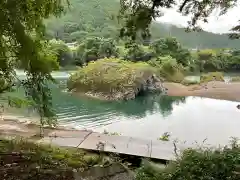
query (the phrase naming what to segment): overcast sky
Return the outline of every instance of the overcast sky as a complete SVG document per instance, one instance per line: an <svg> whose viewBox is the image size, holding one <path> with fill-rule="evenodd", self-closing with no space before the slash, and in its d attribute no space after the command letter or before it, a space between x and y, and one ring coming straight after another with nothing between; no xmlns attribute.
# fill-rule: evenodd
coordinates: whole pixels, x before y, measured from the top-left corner
<svg viewBox="0 0 240 180"><path fill-rule="evenodd" d="M229 31L229 29L238 23L238 20L240 20L240 6L237 6L230 10L229 11L227 14L219 17L216 14L218 13L214 12L209 18L209 22L207 23L201 23L200 26L205 30L210 32L219 33L225 33ZM157 19L157 21L170 23L176 25L185 26L187 25L187 21L191 18L183 16L180 13L176 12L176 9L165 9L163 10L164 14L165 15Z"/></svg>

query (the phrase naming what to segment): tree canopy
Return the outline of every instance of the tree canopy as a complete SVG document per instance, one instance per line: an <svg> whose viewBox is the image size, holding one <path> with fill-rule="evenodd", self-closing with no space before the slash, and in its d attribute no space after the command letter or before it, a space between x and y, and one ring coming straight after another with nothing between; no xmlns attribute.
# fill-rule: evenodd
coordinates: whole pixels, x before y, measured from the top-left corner
<svg viewBox="0 0 240 180"><path fill-rule="evenodd" d="M26 95L32 103L33 106L41 116L41 123L50 123L50 121L45 121L45 117L52 118L54 114L51 107L51 94L46 82L52 79L50 72L58 67L56 59L52 53L47 50L48 46L48 42L43 40L45 30L43 20L50 17L51 15L58 16L63 12L64 8L63 3L66 0L41 0L43 1L29 0L16 1L10 0L4 0L0 2L0 75L3 86L0 87L1 94L4 92L14 89L16 85L20 85L24 87L26 91ZM27 76L26 79L21 81L17 79L14 69L20 66L25 71Z"/></svg>
<svg viewBox="0 0 240 180"><path fill-rule="evenodd" d="M71 4L69 8L66 8L66 13L59 18L52 17L45 20L46 28L46 32L47 38L51 39L53 38L62 40L66 42L70 42L77 41L81 44L86 38L98 37L107 38L112 38L117 41L119 40L119 31L124 24L126 19L117 18L120 7L119 1L105 0L71 0L70 2ZM149 41L154 41L154 40L171 36L176 37L183 46L189 48L237 48L240 46L240 42L237 40L230 40L226 34L216 34L204 31L198 32L192 32L186 33L185 28L172 25L165 23L158 22L153 19L150 25L149 24L149 29L151 36L150 40L147 38L141 42L149 44Z"/></svg>
<svg viewBox="0 0 240 180"><path fill-rule="evenodd" d="M126 36L131 38L131 39L135 40L137 36L137 32L140 31L143 38L147 38L151 36L150 31L150 25L153 19L160 17L162 13L160 8L171 8L174 6L178 6L178 11L185 15L190 15L192 20L188 22L188 30L200 30L201 28L198 23L200 21L207 22L210 15L213 11L217 9L219 14L217 15L224 15L231 8L237 5L237 0L229 0L215 1L203 0L199 1L193 0L185 0L181 1L171 0L131 0L133 1L125 0L120 0L121 9L120 10L119 16L124 22L124 27L121 28L121 36ZM235 31L240 29L238 25L231 30ZM234 33L231 37L237 38L238 34Z"/></svg>

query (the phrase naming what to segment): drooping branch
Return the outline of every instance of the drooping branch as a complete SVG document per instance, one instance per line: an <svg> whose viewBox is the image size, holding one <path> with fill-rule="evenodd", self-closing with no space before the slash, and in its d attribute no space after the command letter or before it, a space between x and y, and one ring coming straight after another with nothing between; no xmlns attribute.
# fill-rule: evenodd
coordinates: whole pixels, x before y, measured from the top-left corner
<svg viewBox="0 0 240 180"><path fill-rule="evenodd" d="M190 0L184 0L184 2L180 5L179 10L181 13L183 9Z"/></svg>
<svg viewBox="0 0 240 180"><path fill-rule="evenodd" d="M207 23L210 15L216 10L220 16L226 14L226 12L237 5L237 0L213 0L215 1L207 0L184 0L179 3L175 0L131 0L133 1L125 0L121 0L120 3L121 8L120 11L124 20L124 25L120 32L120 37L129 37L133 40L135 40L140 31L143 39L150 37L149 27L153 19L162 15L161 8L170 8L177 5L179 12L185 16L190 15L192 19L188 23L187 31L194 30L198 31L202 29L197 23L201 21Z"/></svg>

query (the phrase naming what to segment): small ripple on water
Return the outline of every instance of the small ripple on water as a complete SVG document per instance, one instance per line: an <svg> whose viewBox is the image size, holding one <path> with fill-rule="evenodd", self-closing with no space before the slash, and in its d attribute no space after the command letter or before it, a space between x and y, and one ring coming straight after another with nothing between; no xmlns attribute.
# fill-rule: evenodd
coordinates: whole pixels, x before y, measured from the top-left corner
<svg viewBox="0 0 240 180"><path fill-rule="evenodd" d="M99 126L106 125L110 124L114 122L118 122L119 120L116 115L119 113L113 112L104 112L106 113L102 113L88 114L90 113L83 115L74 116L70 115L71 116L67 115L63 118L59 118L59 122L62 124L65 124L70 126L74 124L81 124L81 127L90 128L98 127Z"/></svg>
<svg viewBox="0 0 240 180"><path fill-rule="evenodd" d="M68 110L66 111L73 109L78 109L76 108L78 107L74 106L70 105L72 106L64 105L69 107L58 107L59 112L60 111L63 111Z"/></svg>
<svg viewBox="0 0 240 180"><path fill-rule="evenodd" d="M62 112L64 113L60 112L62 113L57 113L57 116L60 117L66 117L64 116L69 115L69 112Z"/></svg>
<svg viewBox="0 0 240 180"><path fill-rule="evenodd" d="M84 114L83 112L83 115L80 115L76 116L75 113L69 112L69 114L66 114L64 118L59 118L60 120L64 120L68 118L77 119L85 119L85 118L89 119L97 117L100 115L104 115L107 113L99 113L95 114L97 113L93 114L95 113L89 114Z"/></svg>
<svg viewBox="0 0 240 180"><path fill-rule="evenodd" d="M81 128L86 129L84 128L89 129L91 129L96 128L102 126L104 126L120 121L116 119L114 120L110 118L106 119L103 119L101 122L100 120L89 122L81 122L81 123L80 125L78 121L73 121L71 122L69 121L62 123L59 124L64 124L64 126L72 127L83 129Z"/></svg>
<svg viewBox="0 0 240 180"><path fill-rule="evenodd" d="M108 118L113 116L115 114L108 113L106 114L101 114L103 115L97 114L86 115L76 116L70 116L63 118L59 118L59 121L82 121L80 122L94 121L104 119L108 119Z"/></svg>

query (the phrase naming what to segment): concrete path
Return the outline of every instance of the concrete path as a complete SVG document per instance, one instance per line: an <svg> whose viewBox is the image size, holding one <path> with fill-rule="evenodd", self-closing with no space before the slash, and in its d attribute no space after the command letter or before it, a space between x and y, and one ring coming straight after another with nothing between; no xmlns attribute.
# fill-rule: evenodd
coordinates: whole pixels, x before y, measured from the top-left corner
<svg viewBox="0 0 240 180"><path fill-rule="evenodd" d="M35 137L39 132L39 127L33 124L29 124L27 119L22 121L24 123L20 123L11 117L5 117L3 121L0 121L0 134L5 135L14 135L23 137L31 139L33 136L35 141L39 142L48 143L65 147L75 147L88 150L97 150L116 153L132 155L159 159L168 160L173 160L176 158L175 153L174 146L173 142L168 141L154 140L147 140L136 138L123 136L103 134L89 131L58 129L49 129L47 128L44 130L45 134L45 138L39 139ZM177 143L177 151L186 149L187 145ZM191 144L189 147L194 148Z"/></svg>
<svg viewBox="0 0 240 180"><path fill-rule="evenodd" d="M106 152L110 152L124 154L160 159L165 160L174 160L175 158L174 146L172 142L156 140L143 140L136 138L128 137L124 136L112 135L103 134L89 131L74 131L76 130L68 131L58 131L51 132L49 136L42 139L37 142L44 143L51 143L55 145L66 147L75 147L88 150L100 150ZM183 147L177 147L183 150Z"/></svg>

